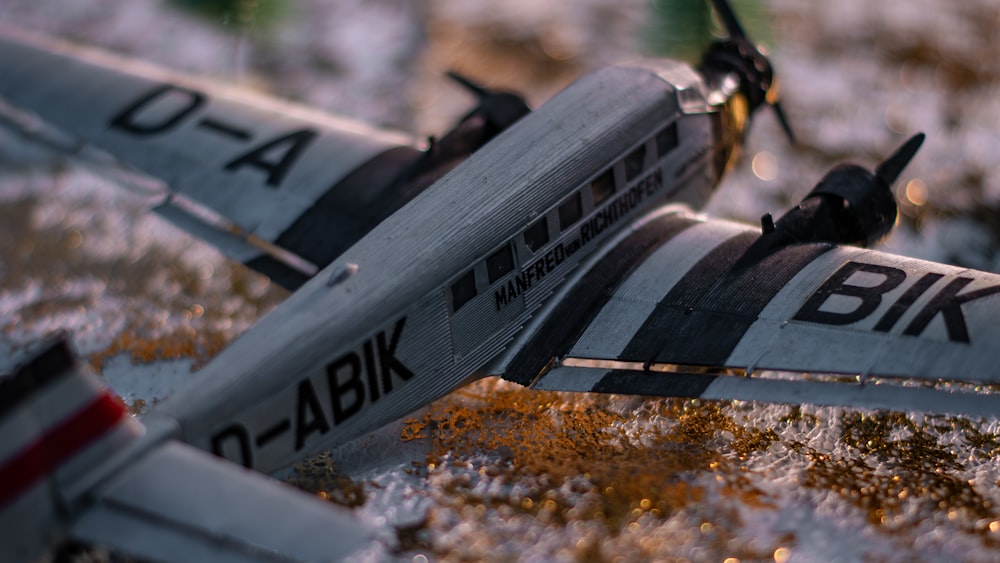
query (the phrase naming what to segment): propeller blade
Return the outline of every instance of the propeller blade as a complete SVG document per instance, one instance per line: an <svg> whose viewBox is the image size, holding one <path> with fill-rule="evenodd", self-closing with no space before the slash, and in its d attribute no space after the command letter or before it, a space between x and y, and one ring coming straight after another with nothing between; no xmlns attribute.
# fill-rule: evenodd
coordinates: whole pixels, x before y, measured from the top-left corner
<svg viewBox="0 0 1000 563"><path fill-rule="evenodd" d="M446 76L465 88L475 96L480 99L485 98L493 93L482 86L474 82L470 79L452 70L446 71Z"/></svg>
<svg viewBox="0 0 1000 563"><path fill-rule="evenodd" d="M512 125L531 110L524 98L514 92L492 90L453 70L448 70L445 75L468 91L478 100L478 104L461 119L452 130L441 139L437 147L456 140L453 134L464 131L461 135L468 137L470 132L469 127L477 131L478 141L473 142L471 149L467 139L459 142L462 154L469 153Z"/></svg>
<svg viewBox="0 0 1000 563"><path fill-rule="evenodd" d="M902 171L908 164L920 147L925 138L924 133L916 133L883 162L876 167L875 172L876 177L883 181L887 186L891 186L899 176Z"/></svg>
<svg viewBox="0 0 1000 563"><path fill-rule="evenodd" d="M761 103L765 102L772 107L787 137L793 145L797 142L789 120L780 103L776 81L773 77L773 70L766 56L749 38L739 21L728 0L712 0L712 5L717 16L729 35L729 41L733 46L729 52L729 60L722 65L730 64L735 59L743 62L736 63L735 67L743 76L744 81L751 84L744 86L754 109Z"/></svg>
<svg viewBox="0 0 1000 563"><path fill-rule="evenodd" d="M716 13L727 32L730 38L735 39L749 41L745 32L727 0L712 0L712 4Z"/></svg>
<svg viewBox="0 0 1000 563"><path fill-rule="evenodd" d="M796 137L789 121L779 101L776 101L770 104L790 143L794 145L796 142Z"/></svg>

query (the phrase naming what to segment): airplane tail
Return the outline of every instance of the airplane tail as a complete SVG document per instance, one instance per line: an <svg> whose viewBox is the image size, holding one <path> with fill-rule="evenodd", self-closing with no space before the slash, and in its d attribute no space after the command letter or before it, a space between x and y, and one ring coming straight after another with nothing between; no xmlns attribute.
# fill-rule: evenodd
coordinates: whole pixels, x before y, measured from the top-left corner
<svg viewBox="0 0 1000 563"><path fill-rule="evenodd" d="M148 428L131 416L117 396L77 362L64 340L58 338L7 377L0 376L0 561L30 561L45 557L63 545L98 545L144 559L163 561L296 561L339 560L371 545L371 533L350 512L169 438L172 429L151 424Z"/></svg>
<svg viewBox="0 0 1000 563"><path fill-rule="evenodd" d="M119 399L93 376L75 368L75 361L65 342L61 339L47 345L46 349L7 377L0 378L0 527L4 541L0 543L0 560L34 560L67 537L71 507L66 493L108 464L109 459L143 434L141 425L131 417Z"/></svg>

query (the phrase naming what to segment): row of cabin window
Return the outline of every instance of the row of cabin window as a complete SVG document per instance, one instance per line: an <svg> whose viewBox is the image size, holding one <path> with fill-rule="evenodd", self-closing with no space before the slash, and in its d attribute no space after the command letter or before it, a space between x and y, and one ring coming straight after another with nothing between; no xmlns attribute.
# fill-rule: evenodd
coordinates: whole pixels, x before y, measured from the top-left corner
<svg viewBox="0 0 1000 563"><path fill-rule="evenodd" d="M491 285L515 269L515 263L512 244L509 242L486 259L487 282ZM477 292L474 269L468 272L451 285L453 311L458 311L461 306L476 297ZM557 209L560 233L564 232L582 218L583 212L581 193L577 191ZM590 182L594 210L616 192L613 166ZM533 253L537 253L550 239L547 216L543 216L523 232L525 246ZM646 143L636 148L623 159L626 183L631 182L647 169ZM673 122L665 127L655 136L656 162L678 146L677 122Z"/></svg>

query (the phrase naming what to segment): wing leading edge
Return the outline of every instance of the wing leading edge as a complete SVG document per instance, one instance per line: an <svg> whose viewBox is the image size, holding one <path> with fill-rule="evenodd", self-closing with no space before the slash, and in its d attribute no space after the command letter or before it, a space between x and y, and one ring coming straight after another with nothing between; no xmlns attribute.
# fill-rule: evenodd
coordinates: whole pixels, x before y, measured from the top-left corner
<svg viewBox="0 0 1000 563"><path fill-rule="evenodd" d="M990 415L1000 414L1000 396L989 391L1000 382L996 361L1000 330L994 321L1000 313L1000 276L857 248L818 243L789 245L762 257L747 253L761 232L732 222L704 220L680 211L662 215L634 229L604 256L594 260L526 333L505 367L506 378L541 389L846 405ZM624 269L638 255L642 264Z"/></svg>

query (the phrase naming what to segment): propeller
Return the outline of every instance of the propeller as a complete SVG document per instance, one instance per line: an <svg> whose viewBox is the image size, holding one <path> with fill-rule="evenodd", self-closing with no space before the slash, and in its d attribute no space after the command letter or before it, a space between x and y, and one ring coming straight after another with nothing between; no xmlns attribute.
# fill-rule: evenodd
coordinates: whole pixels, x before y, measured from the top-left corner
<svg viewBox="0 0 1000 563"><path fill-rule="evenodd" d="M725 0L712 0L712 4L716 13L731 39L735 39L749 41L748 37L729 3Z"/></svg>
<svg viewBox="0 0 1000 563"><path fill-rule="evenodd" d="M891 187L919 149L925 137L924 133L916 133L871 172L867 168L854 164L841 164L831 169L800 203L777 221L768 213L761 218L762 234L738 261L737 266L741 267L754 264L780 250L794 244L817 243L847 244L870 247L890 232L894 226L898 210Z"/></svg>
<svg viewBox="0 0 1000 563"><path fill-rule="evenodd" d="M804 223L812 240L822 240L839 243L871 246L891 231L897 218L897 205L891 186L919 149L925 137L924 133L917 133L911 137L871 172L867 168L853 164L841 164L829 171L806 197L797 209L800 214L804 211L809 220Z"/></svg>
<svg viewBox="0 0 1000 563"><path fill-rule="evenodd" d="M794 144L796 139L786 114L781 106L778 91L778 84L773 72L773 68L763 52L750 40L727 0L712 0L713 7L728 36L728 40L716 42L706 51L701 66L706 70L726 73L735 72L741 76L741 88L749 103L751 112L762 104L766 104L771 107L789 140Z"/></svg>
<svg viewBox="0 0 1000 563"><path fill-rule="evenodd" d="M489 89L454 71L448 71L446 75L477 98L477 105L467 113L441 138L429 137L427 150L414 162L399 173L393 182L407 184L413 189L422 189L429 185L531 111L524 98L514 93Z"/></svg>
<svg viewBox="0 0 1000 563"><path fill-rule="evenodd" d="M491 130L490 137L504 130L525 115L531 111L523 97L510 92L497 91L488 89L455 71L449 70L445 74L451 79L466 89L478 99L479 104L464 120L474 114L482 114Z"/></svg>
<svg viewBox="0 0 1000 563"><path fill-rule="evenodd" d="M917 133L909 139L884 161L875 168L875 176L885 184L886 188L890 188L904 168L905 168L921 146L925 138L925 133Z"/></svg>

